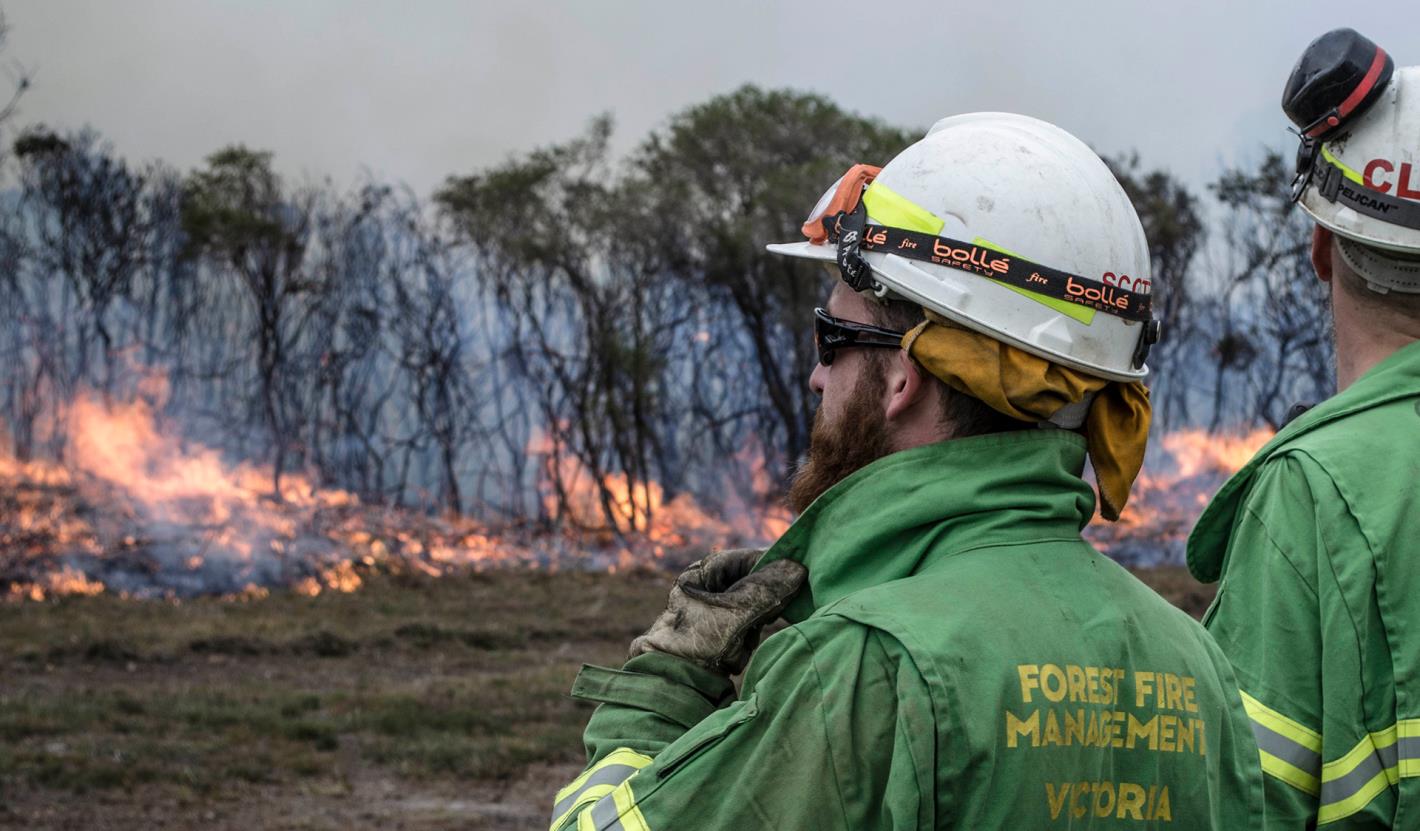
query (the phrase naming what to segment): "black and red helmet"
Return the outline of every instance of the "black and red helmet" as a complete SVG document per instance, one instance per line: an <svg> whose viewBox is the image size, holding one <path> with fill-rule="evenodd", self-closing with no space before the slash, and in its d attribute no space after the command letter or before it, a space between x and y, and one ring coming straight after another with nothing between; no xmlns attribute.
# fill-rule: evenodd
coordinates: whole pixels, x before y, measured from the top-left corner
<svg viewBox="0 0 1420 831"><path fill-rule="evenodd" d="M1353 118L1361 114L1379 98L1393 75L1394 65L1390 56L1377 44L1350 28L1339 28L1320 36L1308 46L1293 69L1284 89L1282 103L1284 112L1297 127L1303 138L1325 140L1339 132Z"/></svg>

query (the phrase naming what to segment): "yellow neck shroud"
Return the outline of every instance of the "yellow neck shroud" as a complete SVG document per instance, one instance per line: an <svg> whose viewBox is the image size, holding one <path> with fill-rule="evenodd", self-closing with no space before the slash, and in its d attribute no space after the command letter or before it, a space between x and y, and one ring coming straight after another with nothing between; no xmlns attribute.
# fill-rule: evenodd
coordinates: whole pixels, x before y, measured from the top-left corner
<svg viewBox="0 0 1420 831"><path fill-rule="evenodd" d="M1057 411L1096 393L1083 426L1090 461L1096 473L1101 499L1101 514L1110 521L1118 520L1143 463L1151 417L1148 389L1140 382L1119 382L1092 376L1054 363L980 333L959 326L928 310L926 320L905 335L902 347L930 373L954 389L981 400L994 409L1017 420L1038 423L1050 419Z"/></svg>

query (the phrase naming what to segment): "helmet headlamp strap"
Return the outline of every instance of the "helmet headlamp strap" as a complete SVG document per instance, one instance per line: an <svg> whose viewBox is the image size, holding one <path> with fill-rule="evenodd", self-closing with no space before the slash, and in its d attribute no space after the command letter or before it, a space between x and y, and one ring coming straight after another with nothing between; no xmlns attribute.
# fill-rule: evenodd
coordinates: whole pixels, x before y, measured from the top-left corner
<svg viewBox="0 0 1420 831"><path fill-rule="evenodd" d="M1320 151L1315 159L1310 180L1317 188L1318 195L1330 202L1342 204L1358 213L1401 227L1420 230L1420 202L1393 196L1365 186L1361 181L1362 177L1353 171L1349 174L1323 147L1319 147Z"/></svg>
<svg viewBox="0 0 1420 831"><path fill-rule="evenodd" d="M877 283L872 277L871 269L861 253L862 240L867 220L867 210L860 198L854 206L851 212L841 212L833 219L837 238L836 259L842 278L855 292L878 288Z"/></svg>
<svg viewBox="0 0 1420 831"><path fill-rule="evenodd" d="M1290 201L1295 204L1301 197L1312 180L1316 169L1316 161L1320 152L1320 141L1306 137L1300 133L1296 133L1300 141L1296 159L1295 175L1291 185Z"/></svg>
<svg viewBox="0 0 1420 831"><path fill-rule="evenodd" d="M1143 328L1132 359L1133 368L1139 368L1143 367L1151 350L1152 346L1160 341L1162 328L1161 322L1155 318L1144 323Z"/></svg>
<svg viewBox="0 0 1420 831"><path fill-rule="evenodd" d="M1127 320L1144 322L1152 319L1152 300L1149 294L1105 284L1009 254L980 242L967 242L943 236L876 224L868 225L866 207L861 202L850 211L822 218L826 237L837 245L836 258L842 277L855 291L879 290L863 252L880 252L976 274L1032 293L1089 307Z"/></svg>
<svg viewBox="0 0 1420 831"><path fill-rule="evenodd" d="M1335 202L1340 188L1341 182L1344 177L1339 169L1329 164L1324 164L1320 168L1316 177L1316 182L1319 194L1328 201Z"/></svg>

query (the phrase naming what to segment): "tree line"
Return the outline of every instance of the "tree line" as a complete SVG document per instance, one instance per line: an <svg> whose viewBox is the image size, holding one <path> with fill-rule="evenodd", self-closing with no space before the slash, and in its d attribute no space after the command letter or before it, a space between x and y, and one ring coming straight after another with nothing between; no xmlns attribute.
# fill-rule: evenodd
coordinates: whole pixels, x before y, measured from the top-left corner
<svg viewBox="0 0 1420 831"><path fill-rule="evenodd" d="M624 497L656 482L667 498L687 492L710 510L744 500L761 465L780 483L806 448L816 402L806 383L815 360L811 320L833 280L820 266L766 254L765 243L796 239L804 214L826 186L856 161L883 163L923 132L848 113L820 95L747 86L680 111L619 159L610 151L612 121L597 117L580 136L447 181L429 198L384 182L294 181L277 173L272 154L238 145L219 149L194 171L129 161L92 131L7 126L0 205L0 308L10 321L0 338L0 408L10 452L19 457L63 458L67 443L56 414L81 390L123 401L154 368L166 376L165 408L197 439L271 466L273 494L292 471L373 501L551 527L590 521L570 507L575 486L595 488L602 527L625 533L650 521L654 502ZM1294 402L1327 395L1330 360L1323 285L1309 275L1307 225L1287 201L1288 172L1279 155L1267 153L1256 166L1227 171L1203 193L1133 157L1110 160L1146 225L1165 339L1151 357L1157 428L1279 426Z"/></svg>

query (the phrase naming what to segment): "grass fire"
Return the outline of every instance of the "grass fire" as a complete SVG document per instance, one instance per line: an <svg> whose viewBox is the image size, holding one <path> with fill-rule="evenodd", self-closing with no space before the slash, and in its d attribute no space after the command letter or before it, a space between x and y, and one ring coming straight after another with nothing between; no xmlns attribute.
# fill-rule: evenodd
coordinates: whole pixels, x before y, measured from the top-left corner
<svg viewBox="0 0 1420 831"><path fill-rule="evenodd" d="M668 502L654 482L631 490L619 476L590 488L589 475L545 442L529 449L544 459L545 493L568 492L576 532L494 527L463 517L363 503L352 494L288 472L277 497L269 466L230 460L162 417L163 383L151 382L129 402L83 393L67 407L62 427L73 439L63 461L0 460L0 633L0 766L9 772L0 824L71 826L101 814L115 824L199 822L220 829L287 823L312 828L384 823L424 828L524 828L544 819L543 797L579 769L578 733L588 711L565 697L567 682L583 660L617 664L628 642L660 608L674 567L717 544L771 541L791 518L759 496L726 521L709 515L683 494ZM1166 435L1122 523L1089 529L1097 544L1124 560L1150 566L1137 572L1177 604L1199 615L1211 594L1177 568L1182 538L1210 491L1268 437L1266 430L1230 439L1189 431ZM612 500L614 524L599 520L603 493Z"/></svg>
<svg viewBox="0 0 1420 831"><path fill-rule="evenodd" d="M296 157L226 138L172 160L131 158L93 129L28 119L18 104L45 93L20 71L14 90L0 89L0 544L0 828L545 828L559 789L572 812L606 805L569 786L588 763L582 740L594 707L568 695L583 663L621 666L670 596L727 595L783 560L713 590L675 581L706 556L793 542L834 484L896 454L983 437L1002 457L1050 441L1052 469L1015 481L1058 491L981 521L991 534L1067 520L1046 535L1123 581L1170 627L1190 623L1074 539L1090 499L1078 466L1100 499L1084 538L1176 606L1199 618L1215 594L1183 569L1187 536L1211 497L1290 419L1293 404L1333 392L1326 288L1308 279L1311 224L1295 219L1284 157L1273 152L1207 186L1124 154L1103 160L1055 126L993 112L1055 149L980 168L987 173L1088 154L1077 170L1015 174L1030 192L991 194L932 186L961 206L917 205L880 165L925 142L925 129L848 111L822 93L744 85L659 116L644 136L619 136L608 114L550 144L460 160L419 191L369 170L350 183L292 172ZM860 503L864 522L912 521L911 499L965 514L1008 491L983 478L999 459L979 457ZM1129 226L1095 271L1024 259L1033 238L1061 242L1060 258L1089 249L1105 220L1068 234L1060 228L1106 202ZM1122 665L1039 657L1074 699ZM1109 185L1038 209L1003 236L985 230L1021 201L1097 179ZM727 707L746 680L727 645L712 661ZM1159 666L1179 694L1206 695L1206 678ZM1105 522L1141 456L1144 464L1118 522ZM844 224L884 210L919 230L884 226ZM480 129L510 129L496 109L479 104ZM967 499L921 497L959 479ZM941 540L925 519L897 537ZM802 218L836 176L820 204L843 212ZM980 393L966 376L998 384L1000 397ZM956 318L979 290L970 325ZM1006 390L1027 375L1045 387Z"/></svg>
<svg viewBox="0 0 1420 831"><path fill-rule="evenodd" d="M176 425L165 424L157 412L165 394L161 377L151 378L143 396L128 402L106 402L93 393L80 394L65 410L62 428L72 438L64 461L39 462L0 456L0 596L22 601L107 592L132 598L257 597L282 588L306 595L356 591L371 572L435 576L500 567L596 570L654 567L669 553L673 565L713 546L769 543L780 534L792 517L769 501L770 487L762 465L755 468L753 501L712 517L686 493L668 501L656 481L629 484L625 475L611 474L596 484L590 472L548 440L533 442L529 454L544 460L542 488L549 512L565 503L569 531L558 534L514 526L497 528L460 516L365 504L349 491L315 486L309 477L288 473L275 494L270 470L254 463L227 461L217 449L181 437ZM1271 436L1265 429L1232 438L1188 429L1164 436L1120 524L1092 524L1088 536L1119 560L1136 565L1180 564L1183 538L1212 491Z"/></svg>

